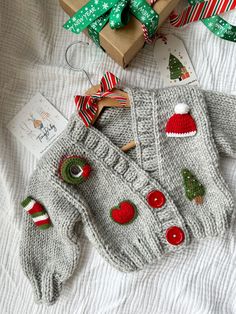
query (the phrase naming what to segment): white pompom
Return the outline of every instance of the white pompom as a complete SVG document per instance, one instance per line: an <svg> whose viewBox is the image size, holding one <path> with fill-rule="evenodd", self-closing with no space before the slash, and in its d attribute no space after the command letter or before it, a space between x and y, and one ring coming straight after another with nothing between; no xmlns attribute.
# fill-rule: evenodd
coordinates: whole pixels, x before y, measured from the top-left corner
<svg viewBox="0 0 236 314"><path fill-rule="evenodd" d="M185 114L189 112L189 106L187 104L183 103L180 103L176 105L175 108L175 113L178 114Z"/></svg>

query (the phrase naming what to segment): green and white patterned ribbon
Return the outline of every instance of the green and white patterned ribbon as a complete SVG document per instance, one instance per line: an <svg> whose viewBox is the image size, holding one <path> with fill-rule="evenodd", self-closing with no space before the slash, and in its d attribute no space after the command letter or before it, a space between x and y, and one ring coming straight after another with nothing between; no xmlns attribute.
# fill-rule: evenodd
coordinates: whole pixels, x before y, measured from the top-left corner
<svg viewBox="0 0 236 314"><path fill-rule="evenodd" d="M171 24L176 27L181 27L185 25L196 21L200 21L212 32L217 36L225 40L236 42L236 26L232 25L218 15L231 10L236 9L236 0L206 0L208 1L200 0L188 0L190 5L186 8L179 14L172 12L170 19Z"/></svg>
<svg viewBox="0 0 236 314"><path fill-rule="evenodd" d="M128 6L129 0L120 0L111 10L109 20L110 18L110 27L113 29L118 29L123 27L128 24L128 23L130 19L129 8Z"/></svg>
<svg viewBox="0 0 236 314"><path fill-rule="evenodd" d="M215 35L225 40L236 42L236 26L234 26L229 23L222 18L218 15L217 15L204 19L201 20L204 25ZM188 0L188 2L192 5L193 5L199 2L204 2L204 0L196 1L198 0Z"/></svg>
<svg viewBox="0 0 236 314"><path fill-rule="evenodd" d="M146 1L147 0L130 0L130 10L133 15L147 28L149 37L152 37L156 33L158 25L159 20L159 16L151 7Z"/></svg>
<svg viewBox="0 0 236 314"><path fill-rule="evenodd" d="M85 28L88 28L88 32L90 36L97 45L99 45L99 33L107 23L109 20L110 27L113 29L118 29L125 26L129 22L130 18L130 14L134 15L142 24L146 26L150 38L155 34L158 26L159 16L145 0L106 0L108 1L100 0L90 0L87 4L75 13L63 26L64 28L69 30L77 34L81 33Z"/></svg>
<svg viewBox="0 0 236 314"><path fill-rule="evenodd" d="M225 40L236 42L236 26L234 26L229 23L219 16L213 16L213 17L202 20L203 24L212 32L217 36Z"/></svg>
<svg viewBox="0 0 236 314"><path fill-rule="evenodd" d="M88 26L88 33L91 38L95 43L96 45L100 46L99 34L100 32L107 23L109 20L109 12L107 12L93 22Z"/></svg>

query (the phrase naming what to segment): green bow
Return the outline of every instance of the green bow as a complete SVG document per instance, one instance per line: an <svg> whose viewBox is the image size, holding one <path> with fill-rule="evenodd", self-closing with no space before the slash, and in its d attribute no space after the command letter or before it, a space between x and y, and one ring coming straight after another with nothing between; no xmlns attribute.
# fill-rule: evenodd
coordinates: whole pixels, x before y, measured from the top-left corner
<svg viewBox="0 0 236 314"><path fill-rule="evenodd" d="M155 34L158 26L159 16L151 7L145 0L91 0L73 15L63 26L65 28L77 34L81 32L86 28L88 28L88 33L95 43L99 45L99 32L101 31L108 21L112 29L118 29L125 26L129 22L131 13L146 27L148 32L148 36L151 37Z"/></svg>

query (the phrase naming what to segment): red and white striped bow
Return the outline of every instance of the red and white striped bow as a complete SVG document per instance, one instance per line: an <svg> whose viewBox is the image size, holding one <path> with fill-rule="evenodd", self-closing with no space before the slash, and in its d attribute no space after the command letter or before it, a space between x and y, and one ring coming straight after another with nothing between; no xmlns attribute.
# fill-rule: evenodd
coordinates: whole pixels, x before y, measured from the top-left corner
<svg viewBox="0 0 236 314"><path fill-rule="evenodd" d="M102 99L103 98L112 98L118 101L121 105L125 105L127 100L126 98L121 96L117 94L112 91L117 84L119 83L119 79L113 74L110 72L106 72L104 76L102 78L100 83L100 87L96 94L90 96L90 95L81 96L79 95L75 96L75 103L80 117L84 123L87 128L92 122L95 116L98 109L98 101Z"/></svg>

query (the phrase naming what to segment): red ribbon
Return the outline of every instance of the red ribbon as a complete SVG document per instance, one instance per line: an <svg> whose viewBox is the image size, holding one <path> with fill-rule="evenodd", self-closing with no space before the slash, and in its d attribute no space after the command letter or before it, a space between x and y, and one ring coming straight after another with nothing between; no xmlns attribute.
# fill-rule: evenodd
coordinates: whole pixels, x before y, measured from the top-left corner
<svg viewBox="0 0 236 314"><path fill-rule="evenodd" d="M173 11L170 16L170 23L175 27L180 27L190 23L208 18L214 16L216 16L223 13L228 11L233 10L236 8L236 0L209 0L202 2L192 1L190 5L182 11L182 13L178 15L177 11Z"/></svg>
<svg viewBox="0 0 236 314"><path fill-rule="evenodd" d="M98 101L104 98L112 98L118 101L121 105L125 105L127 100L126 98L121 96L117 94L112 91L117 84L119 83L119 79L113 74L110 72L106 72L104 76L102 78L100 83L100 87L96 94L90 96L90 95L81 96L79 95L75 96L75 103L80 117L84 123L86 127L90 127L89 126L92 122L93 121L95 116L98 109Z"/></svg>

